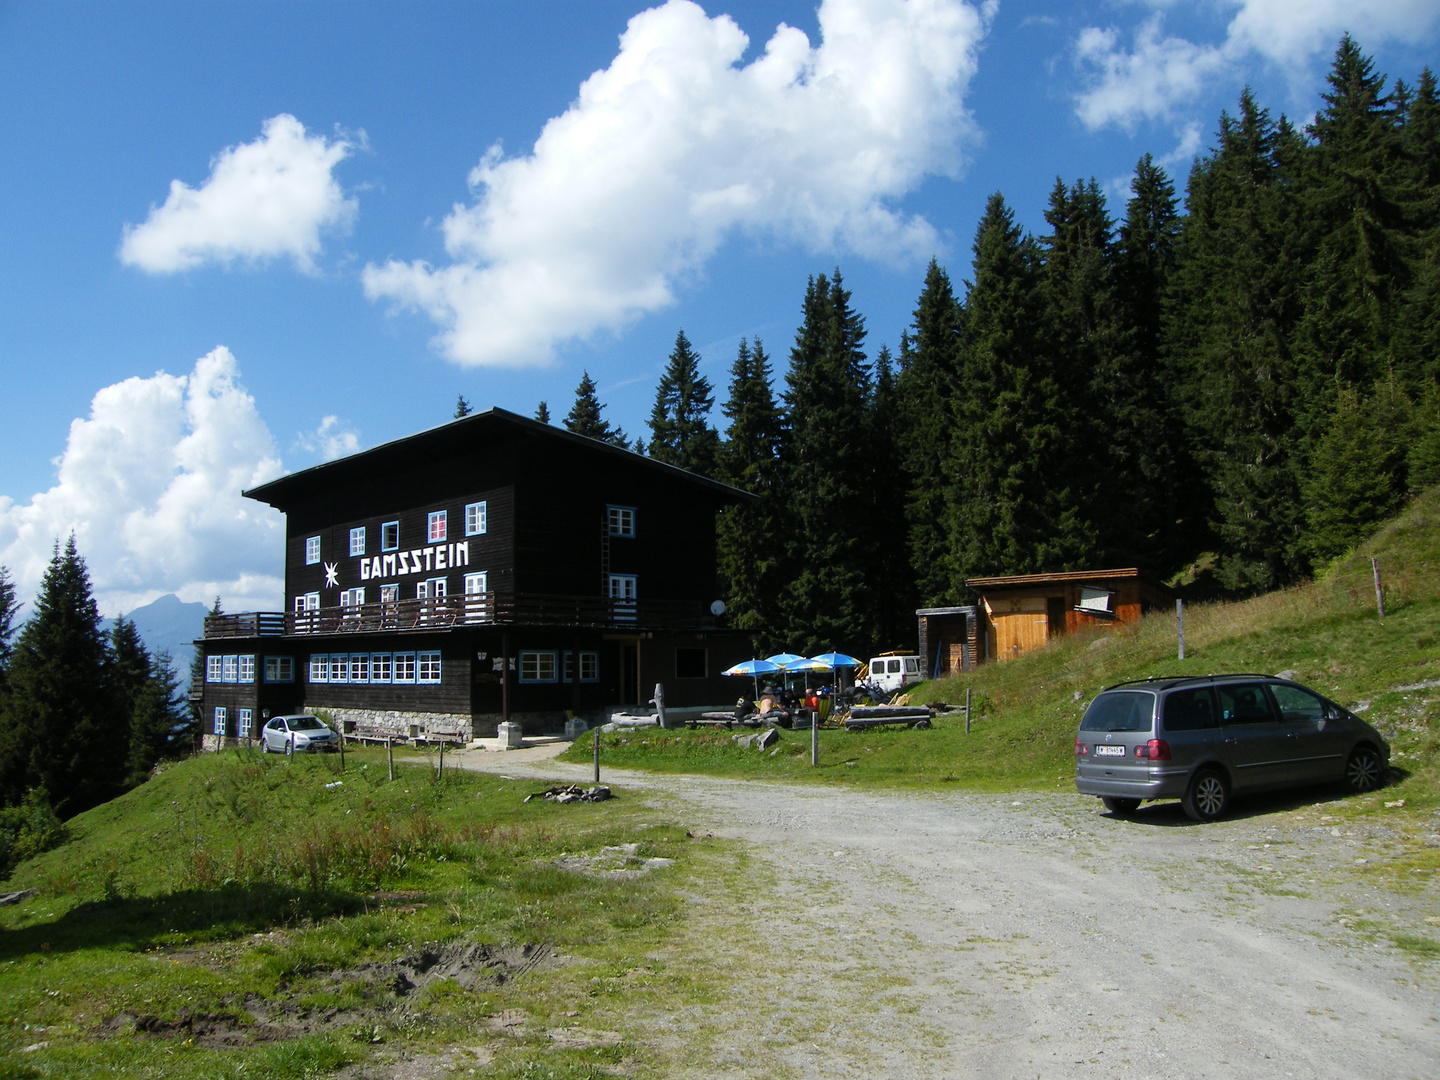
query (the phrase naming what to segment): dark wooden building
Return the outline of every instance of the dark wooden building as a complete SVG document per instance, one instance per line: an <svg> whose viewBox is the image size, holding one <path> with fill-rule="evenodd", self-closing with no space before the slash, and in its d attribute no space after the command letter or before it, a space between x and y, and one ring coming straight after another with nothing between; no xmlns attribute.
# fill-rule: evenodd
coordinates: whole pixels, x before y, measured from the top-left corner
<svg viewBox="0 0 1440 1080"><path fill-rule="evenodd" d="M285 611L211 617L200 645L207 659L201 722L211 742L257 734L266 715L324 709L337 724L405 737L478 737L505 719L519 720L530 730L560 730L569 714L597 721L617 707L640 705L663 683L669 707L713 705L734 696L721 671L749 654L749 635L727 628L717 610L715 516L724 507L751 495L616 447L494 408L418 434L275 480L244 493L286 514Z"/></svg>

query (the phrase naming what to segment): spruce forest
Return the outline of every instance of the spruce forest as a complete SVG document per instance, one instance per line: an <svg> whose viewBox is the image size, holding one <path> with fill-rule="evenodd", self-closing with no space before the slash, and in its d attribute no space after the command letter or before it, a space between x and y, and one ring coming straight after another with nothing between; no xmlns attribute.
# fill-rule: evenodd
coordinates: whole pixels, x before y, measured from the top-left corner
<svg viewBox="0 0 1440 1080"><path fill-rule="evenodd" d="M838 271L809 280L782 384L762 342L742 341L730 372L723 440L710 419L715 393L682 331L661 381L650 426L649 456L719 478L760 498L722 514L717 543L731 624L755 631L760 649L898 648L913 642L915 607L968 602L967 577L1134 565L1196 598L1249 595L1298 581L1346 551L1415 492L1440 481L1440 96L1430 69L1414 84L1387 81L1349 36L1341 40L1315 120L1302 130L1243 92L1235 114L1222 114L1212 149L1193 163L1181 201L1174 181L1146 154L1118 221L1096 181L1054 184L1039 237L1022 230L1001 194L992 195L975 233L970 277L960 282L933 261L899 347L867 353L865 323ZM605 422L588 374L566 426L625 445Z"/></svg>

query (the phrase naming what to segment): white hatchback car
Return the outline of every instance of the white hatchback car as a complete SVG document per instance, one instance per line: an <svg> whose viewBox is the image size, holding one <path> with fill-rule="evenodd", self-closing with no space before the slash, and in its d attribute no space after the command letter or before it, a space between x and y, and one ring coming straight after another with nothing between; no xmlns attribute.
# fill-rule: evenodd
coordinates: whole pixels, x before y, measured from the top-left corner
<svg viewBox="0 0 1440 1080"><path fill-rule="evenodd" d="M268 721L262 729L261 748L263 753L286 753L292 751L296 753L317 752L332 752L339 749L339 736L314 715L299 714L277 716Z"/></svg>

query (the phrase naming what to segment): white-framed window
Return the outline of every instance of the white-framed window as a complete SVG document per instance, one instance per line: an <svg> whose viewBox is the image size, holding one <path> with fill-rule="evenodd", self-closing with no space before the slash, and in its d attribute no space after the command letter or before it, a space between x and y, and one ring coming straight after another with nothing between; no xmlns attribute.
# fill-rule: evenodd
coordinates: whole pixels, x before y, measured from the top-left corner
<svg viewBox="0 0 1440 1080"><path fill-rule="evenodd" d="M463 580L465 603L465 617L470 620L482 620L488 616L488 578L486 572L467 573Z"/></svg>
<svg viewBox="0 0 1440 1080"><path fill-rule="evenodd" d="M429 543L435 543L444 542L447 537L447 510L429 512L427 519L427 539Z"/></svg>
<svg viewBox="0 0 1440 1080"><path fill-rule="evenodd" d="M637 576L626 574L609 574L608 579L608 596L613 605L614 617L617 621L634 621L636 617L636 607L635 603L638 589Z"/></svg>
<svg viewBox="0 0 1440 1080"><path fill-rule="evenodd" d="M287 656L265 656L264 661L264 678L266 683L290 683L294 681L294 658Z"/></svg>
<svg viewBox="0 0 1440 1080"><path fill-rule="evenodd" d="M333 684L348 682L348 654L330 654L329 671L329 682Z"/></svg>
<svg viewBox="0 0 1440 1080"><path fill-rule="evenodd" d="M239 655L238 660L238 683L255 683L255 655Z"/></svg>
<svg viewBox="0 0 1440 1080"><path fill-rule="evenodd" d="M306 565L312 565L319 564L321 560L321 539L318 535L305 539L305 561Z"/></svg>
<svg viewBox="0 0 1440 1080"><path fill-rule="evenodd" d="M416 653L394 653L393 658L393 675L392 682L397 683L414 683L416 676Z"/></svg>
<svg viewBox="0 0 1440 1080"><path fill-rule="evenodd" d="M213 734L222 737L227 734L227 709L223 706L218 706L214 709L213 720Z"/></svg>
<svg viewBox="0 0 1440 1080"><path fill-rule="evenodd" d="M340 605L343 607L358 607L364 604L365 600L364 597L365 591L364 587L356 587L351 589L343 590L340 594Z"/></svg>
<svg viewBox="0 0 1440 1080"><path fill-rule="evenodd" d="M297 614L320 610L320 592L310 592L312 593L299 594L295 596L294 609Z"/></svg>
<svg viewBox="0 0 1440 1080"><path fill-rule="evenodd" d="M399 598L399 584L389 584L380 586L380 602L383 604L394 604L398 602Z"/></svg>
<svg viewBox="0 0 1440 1080"><path fill-rule="evenodd" d="M417 653L417 682L422 683L439 683L441 679L441 653L437 651L425 651Z"/></svg>
<svg viewBox="0 0 1440 1080"><path fill-rule="evenodd" d="M465 532L466 536L486 534L487 530L487 505L485 501L467 504L465 508Z"/></svg>
<svg viewBox="0 0 1440 1080"><path fill-rule="evenodd" d="M442 577L427 579L428 594L429 598L434 599L444 598L447 594L447 578Z"/></svg>
<svg viewBox="0 0 1440 1080"><path fill-rule="evenodd" d="M385 552L399 550L399 521L384 522L381 527L381 551Z"/></svg>
<svg viewBox="0 0 1440 1080"><path fill-rule="evenodd" d="M519 682L524 683L555 683L557 679L557 655L555 651L520 651L519 656Z"/></svg>
<svg viewBox="0 0 1440 1080"><path fill-rule="evenodd" d="M607 511L608 533L612 536L632 538L635 536L635 508L623 506L609 505Z"/></svg>
<svg viewBox="0 0 1440 1080"><path fill-rule="evenodd" d="M580 683L592 683L598 681L598 653L593 651L580 651ZM563 655L563 682L570 683L573 679L573 652L565 651Z"/></svg>
<svg viewBox="0 0 1440 1080"><path fill-rule="evenodd" d="M237 733L240 738L249 738L251 734L252 716L252 710L248 708L239 708L237 711L237 725L238 729Z"/></svg>
<svg viewBox="0 0 1440 1080"><path fill-rule="evenodd" d="M349 529L349 553L352 557L366 555L366 530L364 526Z"/></svg>
<svg viewBox="0 0 1440 1080"><path fill-rule="evenodd" d="M234 683L238 681L239 661L238 655L227 655L223 657L222 671L223 669L222 681L226 683Z"/></svg>
<svg viewBox="0 0 1440 1080"><path fill-rule="evenodd" d="M367 653L350 654L349 667L349 683L367 683L369 679L369 657Z"/></svg>
<svg viewBox="0 0 1440 1080"><path fill-rule="evenodd" d="M223 675L223 658L218 655L212 655L207 657L206 662L206 682L218 682L222 681Z"/></svg>
<svg viewBox="0 0 1440 1080"><path fill-rule="evenodd" d="M325 654L312 654L309 659L309 683L327 683L329 679L329 657Z"/></svg>
<svg viewBox="0 0 1440 1080"><path fill-rule="evenodd" d="M464 592L467 597L488 592L488 577L487 572L467 573L464 577Z"/></svg>
<svg viewBox="0 0 1440 1080"><path fill-rule="evenodd" d="M375 653L370 655L370 683L390 683L392 679L392 657L390 653Z"/></svg>

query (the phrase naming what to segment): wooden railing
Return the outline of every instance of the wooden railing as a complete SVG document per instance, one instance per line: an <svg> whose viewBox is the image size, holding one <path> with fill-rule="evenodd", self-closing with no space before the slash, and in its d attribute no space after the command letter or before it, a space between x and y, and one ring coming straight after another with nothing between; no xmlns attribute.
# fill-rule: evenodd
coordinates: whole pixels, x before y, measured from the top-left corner
<svg viewBox="0 0 1440 1080"><path fill-rule="evenodd" d="M615 600L597 597L488 592L429 599L411 599L284 613L269 612L207 617L204 630L207 638L284 635L290 636L406 631L431 631L486 624L591 627L653 627L672 628L712 626L716 621L703 604L679 601Z"/></svg>
<svg viewBox="0 0 1440 1080"><path fill-rule="evenodd" d="M286 632L285 617L282 612L251 612L232 615L207 615L204 621L204 638L214 638L280 636Z"/></svg>

